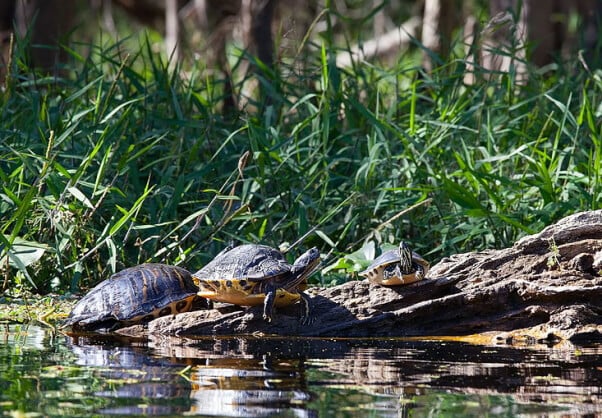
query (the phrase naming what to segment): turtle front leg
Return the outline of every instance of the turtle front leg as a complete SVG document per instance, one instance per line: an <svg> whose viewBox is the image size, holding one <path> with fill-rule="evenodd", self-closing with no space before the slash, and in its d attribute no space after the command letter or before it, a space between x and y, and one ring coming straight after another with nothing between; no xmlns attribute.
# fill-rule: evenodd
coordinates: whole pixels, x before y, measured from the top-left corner
<svg viewBox="0 0 602 418"><path fill-rule="evenodd" d="M388 280L394 278L400 278L403 276L403 272L401 270L400 266L397 262L395 265L385 267L383 271L383 278L384 280Z"/></svg>
<svg viewBox="0 0 602 418"><path fill-rule="evenodd" d="M310 303L310 299L308 295L301 291L299 292L301 300L303 307L303 311L301 316L300 321L303 325L311 325L315 321L315 317L312 315L311 310Z"/></svg>
<svg viewBox="0 0 602 418"><path fill-rule="evenodd" d="M266 289L266 295L264 300L264 304L263 319L267 322L272 322L272 318L274 303L276 295L276 288Z"/></svg>
<svg viewBox="0 0 602 418"><path fill-rule="evenodd" d="M414 266L416 271L415 273L416 281L420 281L424 279L425 277L425 271L424 267L420 264L416 263Z"/></svg>

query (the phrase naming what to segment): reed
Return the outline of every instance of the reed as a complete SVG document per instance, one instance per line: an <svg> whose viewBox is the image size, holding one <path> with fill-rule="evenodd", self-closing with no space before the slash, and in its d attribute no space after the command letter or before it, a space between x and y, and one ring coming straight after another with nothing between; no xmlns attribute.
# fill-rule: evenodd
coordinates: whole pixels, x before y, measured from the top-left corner
<svg viewBox="0 0 602 418"><path fill-rule="evenodd" d="M601 165L602 137L600 121L601 73L588 71L579 64L569 64L543 77L533 70L525 86L509 75L494 75L470 86L463 83L464 58L456 57L427 76L414 65L414 55L403 56L392 66L360 64L344 69L335 67L336 39L328 30L303 72L290 62L277 70L291 77L270 76L262 80L270 85L271 104L259 112L240 111L224 116L218 111L222 93L221 81L202 77L200 71L190 71L185 79L152 51L148 39L139 50L125 54L120 44L89 47L90 55L84 59L73 51L75 62L67 79L38 78L14 52L15 64L0 99L0 229L0 251L4 288L64 291L84 288L124 267L148 261L181 264L195 271L231 241L289 245L291 254L316 244L327 255L325 266L358 252L370 240L378 247L405 239L431 261L452 253L504 246L572 212L602 207ZM361 267L362 259L340 264L348 269L342 280ZM317 276L312 279L329 283L334 279Z"/></svg>

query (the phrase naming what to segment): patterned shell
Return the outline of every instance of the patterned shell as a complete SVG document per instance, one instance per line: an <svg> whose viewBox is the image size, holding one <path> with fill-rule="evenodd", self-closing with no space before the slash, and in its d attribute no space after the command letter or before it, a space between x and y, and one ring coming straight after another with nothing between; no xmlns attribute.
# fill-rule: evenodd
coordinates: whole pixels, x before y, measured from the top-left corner
<svg viewBox="0 0 602 418"><path fill-rule="evenodd" d="M281 275L285 275L291 272L291 266L286 260L281 252L271 247L262 245L247 244L236 247L231 250L219 255L209 263L194 274L194 278L200 280L226 280L253 279L257 280L274 278Z"/></svg>
<svg viewBox="0 0 602 418"><path fill-rule="evenodd" d="M301 300L303 304L303 310L301 316L301 324L307 324L313 321L310 305L309 298L303 291L307 286L306 278L320 262L320 251L314 247L299 256L292 265L288 264L281 252L268 246L250 244L236 247L222 252L203 268L192 275L193 279L200 289L198 295L206 299L243 306L252 306L263 305L263 318L268 322L272 320L273 306L277 307L289 305Z"/></svg>
<svg viewBox="0 0 602 418"><path fill-rule="evenodd" d="M113 275L108 279L100 283L86 294L74 307L69 316L63 325L81 329L90 329L113 328L117 325L126 325L149 320L156 317L190 310L195 299L198 289L193 282L191 274L183 268L161 264L144 264L125 269Z"/></svg>
<svg viewBox="0 0 602 418"><path fill-rule="evenodd" d="M398 248L390 250L383 253L375 259L371 263L367 270L377 267L399 262L400 258L400 253Z"/></svg>

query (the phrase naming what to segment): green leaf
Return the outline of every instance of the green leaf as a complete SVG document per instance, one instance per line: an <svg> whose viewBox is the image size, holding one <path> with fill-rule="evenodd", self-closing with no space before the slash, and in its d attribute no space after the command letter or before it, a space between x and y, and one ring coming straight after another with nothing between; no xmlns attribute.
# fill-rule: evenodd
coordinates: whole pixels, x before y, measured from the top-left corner
<svg viewBox="0 0 602 418"><path fill-rule="evenodd" d="M104 117L100 123L100 124L104 124L108 121L118 112L125 107L137 102L138 102L144 99L144 97L139 97L141 98L132 99L121 104L117 106L112 110Z"/></svg>
<svg viewBox="0 0 602 418"><path fill-rule="evenodd" d="M324 232L318 229L316 231L315 229L316 236L317 235L324 241L329 245L332 247L336 247L336 245L332 239Z"/></svg>
<svg viewBox="0 0 602 418"><path fill-rule="evenodd" d="M135 215L139 210L146 199L154 188L154 186L148 187L148 184L144 190L141 196L140 195L129 210L125 210L117 205L116 208L121 211L124 215L109 229L109 236L112 236L123 227L123 225L131 219L135 217Z"/></svg>
<svg viewBox="0 0 602 418"><path fill-rule="evenodd" d="M29 241L16 236L7 254L6 249L6 245L10 238L8 235L3 235L4 238L2 248L0 248L0 265L6 265L6 258L8 257L9 265L16 268L22 269L38 261L46 251L50 250L49 246L33 241Z"/></svg>
<svg viewBox="0 0 602 418"><path fill-rule="evenodd" d="M332 264L326 267L322 270L322 274L327 274L330 272L342 270L349 272L358 272L367 267L376 256L375 242L371 240L364 243L364 245L358 250L352 253L343 256L338 259Z"/></svg>
<svg viewBox="0 0 602 418"><path fill-rule="evenodd" d="M85 194L75 187L70 187L67 189L71 194L71 195L81 202L87 207L91 209L94 209L94 207L87 197L86 198Z"/></svg>
<svg viewBox="0 0 602 418"><path fill-rule="evenodd" d="M462 207L469 210L476 211L480 211L487 212L477 197L469 190L460 184L452 181L446 178L442 178L444 186L444 190L450 199Z"/></svg>

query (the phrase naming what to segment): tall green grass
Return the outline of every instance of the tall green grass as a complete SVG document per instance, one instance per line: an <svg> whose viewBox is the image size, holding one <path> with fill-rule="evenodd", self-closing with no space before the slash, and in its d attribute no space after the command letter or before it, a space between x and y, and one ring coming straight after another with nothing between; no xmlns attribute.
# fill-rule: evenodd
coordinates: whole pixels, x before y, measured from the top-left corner
<svg viewBox="0 0 602 418"><path fill-rule="evenodd" d="M368 240L380 245L406 240L433 262L448 254L511 245L515 240L575 211L601 208L601 74L571 63L543 77L533 70L526 85L518 84L512 74L490 76L471 86L463 83L465 60L456 57L429 74L422 73L411 56L403 56L392 67L364 64L341 70L334 65L337 49L328 33L304 68L286 63L262 83L269 86L270 104L257 112L220 113L221 84L193 70L184 79L146 45L127 56L120 43L103 47L90 46L88 57L72 52L76 61L65 78L39 78L15 52L11 74L0 97L0 253L4 288L66 291L88 287L120 268L148 261L181 264L195 271L231 241L290 245L292 254L314 244L330 255L324 264L360 249Z"/></svg>

